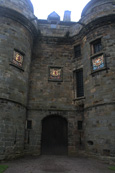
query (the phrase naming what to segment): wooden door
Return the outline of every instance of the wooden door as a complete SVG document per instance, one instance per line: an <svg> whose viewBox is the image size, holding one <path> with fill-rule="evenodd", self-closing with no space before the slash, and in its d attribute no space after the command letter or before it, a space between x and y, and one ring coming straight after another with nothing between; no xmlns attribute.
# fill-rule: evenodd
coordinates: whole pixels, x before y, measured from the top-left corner
<svg viewBox="0 0 115 173"><path fill-rule="evenodd" d="M68 144L67 140L68 138L67 127L67 123L66 119L63 118L59 116L48 116L50 117L46 117L42 122L42 154L46 154L61 155L67 154L67 148Z"/></svg>

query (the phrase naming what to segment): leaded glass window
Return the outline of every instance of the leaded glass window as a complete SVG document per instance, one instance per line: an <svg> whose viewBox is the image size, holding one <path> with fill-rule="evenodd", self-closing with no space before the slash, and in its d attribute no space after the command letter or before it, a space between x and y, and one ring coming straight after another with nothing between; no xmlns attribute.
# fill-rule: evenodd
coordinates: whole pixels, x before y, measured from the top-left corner
<svg viewBox="0 0 115 173"><path fill-rule="evenodd" d="M27 120L27 129L32 129L32 120Z"/></svg>
<svg viewBox="0 0 115 173"><path fill-rule="evenodd" d="M78 121L78 130L82 130L83 128L83 121Z"/></svg>
<svg viewBox="0 0 115 173"><path fill-rule="evenodd" d="M82 46L78 45L74 47L74 57L77 58L81 56L81 47Z"/></svg>
<svg viewBox="0 0 115 173"><path fill-rule="evenodd" d="M81 70L76 71L76 95L77 97L81 97L84 96L84 90L83 77L83 69L79 69Z"/></svg>
<svg viewBox="0 0 115 173"><path fill-rule="evenodd" d="M102 50L102 46L101 39L98 39L94 41L91 43L91 53L92 55L97 53L101 51Z"/></svg>
<svg viewBox="0 0 115 173"><path fill-rule="evenodd" d="M94 43L93 48L94 46L94 53L96 53L100 51L101 51L102 47L101 42L96 42L98 43Z"/></svg>

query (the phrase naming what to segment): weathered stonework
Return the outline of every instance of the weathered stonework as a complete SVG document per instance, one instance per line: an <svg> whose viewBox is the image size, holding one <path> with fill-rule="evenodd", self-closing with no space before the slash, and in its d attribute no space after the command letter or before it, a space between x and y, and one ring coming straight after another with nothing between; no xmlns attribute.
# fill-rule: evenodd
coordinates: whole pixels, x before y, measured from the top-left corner
<svg viewBox="0 0 115 173"><path fill-rule="evenodd" d="M8 100L2 99L0 99L0 136L0 160L7 159L9 159L21 156L24 154L24 140L25 136L24 134L26 118L26 111L25 107L22 106L16 103L12 102Z"/></svg>
<svg viewBox="0 0 115 173"><path fill-rule="evenodd" d="M115 6L113 1L109 0L104 1L92 0L83 10L81 18L79 22L61 21L59 16L54 12L49 15L47 20L39 20L34 17L32 7L29 0L13 1L9 1L5 0L0 2L0 80L0 140L0 160L18 157L26 154L31 155L38 155L42 154L43 144L43 123L45 118L50 117L59 117L66 120L67 136L67 147L68 155L76 155L83 153L90 155L109 157L113 158L115 155L115 102L114 98L115 78L114 64L115 48L115 38L114 34L115 26ZM78 71L83 68L83 73L84 95L81 97L77 97L77 92L76 71ZM97 55L103 55L104 59L104 67L96 71L92 69L92 59L99 56ZM22 67L16 66L13 62L14 51L16 51L23 56L24 60L23 59ZM96 40L101 40L102 47L100 52L92 53L92 45ZM62 70L60 74L58 74L58 70L53 72L55 77L52 81L49 76L50 68ZM81 48L79 56L75 58L74 46L80 45ZM27 125L29 120L31 125ZM60 78L57 76L61 74Z"/></svg>
<svg viewBox="0 0 115 173"><path fill-rule="evenodd" d="M34 26L32 24L28 26L29 23L27 19L21 14L8 8L7 9L7 5L13 7L10 1L0 1L0 57L0 79L4 82L0 82L0 137L1 141L0 150L1 154L0 155L0 160L9 158L13 158L20 155L23 155L24 149L25 127L26 120L27 104L28 91L29 79L29 75L31 59L31 54L34 34L33 31ZM16 50L23 53L24 57L22 68L16 66L13 62L14 54L14 50ZM18 9L18 4L17 7Z"/></svg>
<svg viewBox="0 0 115 173"><path fill-rule="evenodd" d="M8 0L10 1L5 0L1 0L0 2L0 6L3 7L11 9L16 11L22 14L28 18L30 18L34 16L33 13L33 7L30 0L19 0L21 1L13 0Z"/></svg>

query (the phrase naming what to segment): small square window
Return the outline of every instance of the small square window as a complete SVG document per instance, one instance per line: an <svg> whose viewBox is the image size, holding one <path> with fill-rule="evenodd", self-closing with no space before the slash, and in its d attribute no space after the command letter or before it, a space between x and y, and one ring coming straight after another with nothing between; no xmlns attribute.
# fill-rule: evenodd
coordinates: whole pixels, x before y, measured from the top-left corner
<svg viewBox="0 0 115 173"><path fill-rule="evenodd" d="M105 67L105 60L103 55L98 55L100 56L97 56L91 59L92 63L92 69L93 71L98 70L99 70Z"/></svg>
<svg viewBox="0 0 115 173"><path fill-rule="evenodd" d="M81 47L82 46L78 45L74 47L74 57L77 58L81 56Z"/></svg>
<svg viewBox="0 0 115 173"><path fill-rule="evenodd" d="M32 129L32 120L27 120L27 129Z"/></svg>
<svg viewBox="0 0 115 173"><path fill-rule="evenodd" d="M24 58L24 54L19 52L20 51L14 50L13 63L15 65L22 68Z"/></svg>
<svg viewBox="0 0 115 173"><path fill-rule="evenodd" d="M94 41L91 43L91 53L92 55L97 53L101 51L102 50L102 46L101 39L98 39Z"/></svg>
<svg viewBox="0 0 115 173"><path fill-rule="evenodd" d="M78 121L78 130L82 130L84 128L82 127L83 125L82 126L83 122L82 121Z"/></svg>

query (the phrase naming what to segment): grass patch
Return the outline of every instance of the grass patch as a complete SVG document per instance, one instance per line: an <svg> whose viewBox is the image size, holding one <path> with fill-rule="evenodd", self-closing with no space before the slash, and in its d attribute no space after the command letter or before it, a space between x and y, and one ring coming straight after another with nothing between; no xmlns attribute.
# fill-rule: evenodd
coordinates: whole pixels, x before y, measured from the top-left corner
<svg viewBox="0 0 115 173"><path fill-rule="evenodd" d="M2 173L9 167L7 165L0 165L0 173Z"/></svg>
<svg viewBox="0 0 115 173"><path fill-rule="evenodd" d="M115 166L110 166L109 169L115 171Z"/></svg>

